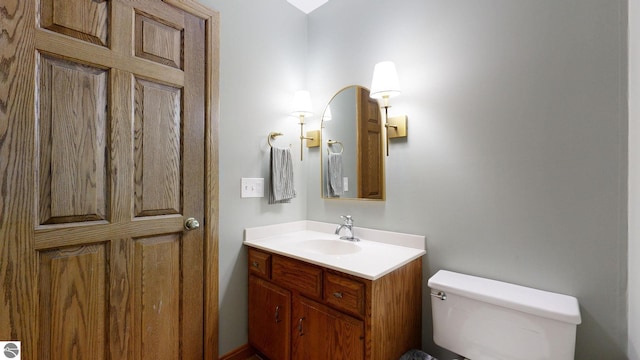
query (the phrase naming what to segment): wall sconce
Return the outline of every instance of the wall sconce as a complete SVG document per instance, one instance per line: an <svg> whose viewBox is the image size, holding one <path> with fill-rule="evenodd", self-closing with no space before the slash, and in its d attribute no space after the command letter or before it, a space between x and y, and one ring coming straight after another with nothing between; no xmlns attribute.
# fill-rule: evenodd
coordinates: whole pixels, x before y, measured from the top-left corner
<svg viewBox="0 0 640 360"><path fill-rule="evenodd" d="M306 137L304 134L303 130L304 124L304 118L313 115L311 101L309 92L305 90L297 90L294 95L291 106L292 111L290 115L299 117L300 131L300 159L303 160L303 140L307 140L307 147L314 147L319 146L319 131L317 130L308 132Z"/></svg>
<svg viewBox="0 0 640 360"><path fill-rule="evenodd" d="M386 153L389 157L389 138L406 137L406 116L401 116L390 118L388 117L389 99L398 95L401 93L395 64L391 61L383 61L375 65L370 93L370 97L376 99L382 99L385 112Z"/></svg>

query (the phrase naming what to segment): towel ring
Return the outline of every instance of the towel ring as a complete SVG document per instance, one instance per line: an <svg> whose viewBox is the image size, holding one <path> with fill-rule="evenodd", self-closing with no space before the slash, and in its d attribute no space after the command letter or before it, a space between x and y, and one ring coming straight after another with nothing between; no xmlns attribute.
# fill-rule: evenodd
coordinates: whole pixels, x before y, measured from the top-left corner
<svg viewBox="0 0 640 360"><path fill-rule="evenodd" d="M329 155L330 151L329 147L336 144L339 144L341 148L339 154L342 154L344 150L344 148L343 144L339 141L332 140L328 140L327 143L328 146L327 151Z"/></svg>
<svg viewBox="0 0 640 360"><path fill-rule="evenodd" d="M272 140L275 140L276 137L284 135L283 133L277 132L270 132L268 136L268 143L270 147L273 147Z"/></svg>

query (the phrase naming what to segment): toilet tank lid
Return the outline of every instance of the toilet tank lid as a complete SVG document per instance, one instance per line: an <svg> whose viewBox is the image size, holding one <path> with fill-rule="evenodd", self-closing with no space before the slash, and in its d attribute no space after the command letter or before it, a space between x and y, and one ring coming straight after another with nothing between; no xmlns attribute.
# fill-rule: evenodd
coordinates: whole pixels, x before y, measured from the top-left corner
<svg viewBox="0 0 640 360"><path fill-rule="evenodd" d="M509 283L443 270L440 270L428 280L428 286L432 289L454 294L476 300L485 302L519 311L576 325L581 323L581 318L578 301L575 297L526 287Z"/></svg>

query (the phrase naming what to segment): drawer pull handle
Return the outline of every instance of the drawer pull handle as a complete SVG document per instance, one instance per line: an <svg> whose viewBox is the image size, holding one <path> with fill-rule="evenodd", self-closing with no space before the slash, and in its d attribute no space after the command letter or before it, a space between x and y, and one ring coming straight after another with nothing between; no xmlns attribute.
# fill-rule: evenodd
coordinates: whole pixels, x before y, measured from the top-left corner
<svg viewBox="0 0 640 360"><path fill-rule="evenodd" d="M259 268L259 263L257 261L253 261L252 264L253 267L258 268Z"/></svg>
<svg viewBox="0 0 640 360"><path fill-rule="evenodd" d="M333 296L340 299L344 297L343 296L342 292L335 292L334 291Z"/></svg>
<svg viewBox="0 0 640 360"><path fill-rule="evenodd" d="M299 336L303 336L304 335L304 331L303 326L304 317L303 317L299 319L298 324L298 334Z"/></svg>
<svg viewBox="0 0 640 360"><path fill-rule="evenodd" d="M279 306L276 306L275 311L275 322L278 323L280 322L279 316L279 312L280 308Z"/></svg>

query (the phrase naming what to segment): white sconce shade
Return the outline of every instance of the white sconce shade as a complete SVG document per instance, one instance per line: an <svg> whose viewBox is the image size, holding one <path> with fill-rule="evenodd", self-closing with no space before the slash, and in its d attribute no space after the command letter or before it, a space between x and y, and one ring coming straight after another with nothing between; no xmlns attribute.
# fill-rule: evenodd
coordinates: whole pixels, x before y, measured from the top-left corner
<svg viewBox="0 0 640 360"><path fill-rule="evenodd" d="M374 68L374 72L370 92L370 97L376 99L390 98L398 95L401 93L395 64L391 61L384 61L376 64Z"/></svg>
<svg viewBox="0 0 640 360"><path fill-rule="evenodd" d="M309 116L313 115L313 111L311 102L310 93L305 90L297 90L294 95L291 106L291 111L292 109L291 115L299 117L302 116Z"/></svg>
<svg viewBox="0 0 640 360"><path fill-rule="evenodd" d="M391 61L385 61L375 64L374 71L370 93L370 97L378 100L382 99L384 114L386 141L386 155L389 156L389 139L397 137L406 137L406 116L397 121L393 121L394 118L390 119L388 114L389 104L389 99L398 95L401 93L395 64ZM393 136L389 133L392 131L394 132Z"/></svg>
<svg viewBox="0 0 640 360"><path fill-rule="evenodd" d="M322 121L331 121L332 119L332 114L330 105L327 105L327 106L322 118Z"/></svg>
<svg viewBox="0 0 640 360"><path fill-rule="evenodd" d="M303 140L314 141L313 145L308 143L308 147L316 147L315 141L319 144L319 131L312 132L312 136L304 136L304 122L305 116L309 116L313 115L311 100L309 91L303 90L299 90L294 93L294 95L291 106L291 115L299 118L300 130L300 159L303 160Z"/></svg>

